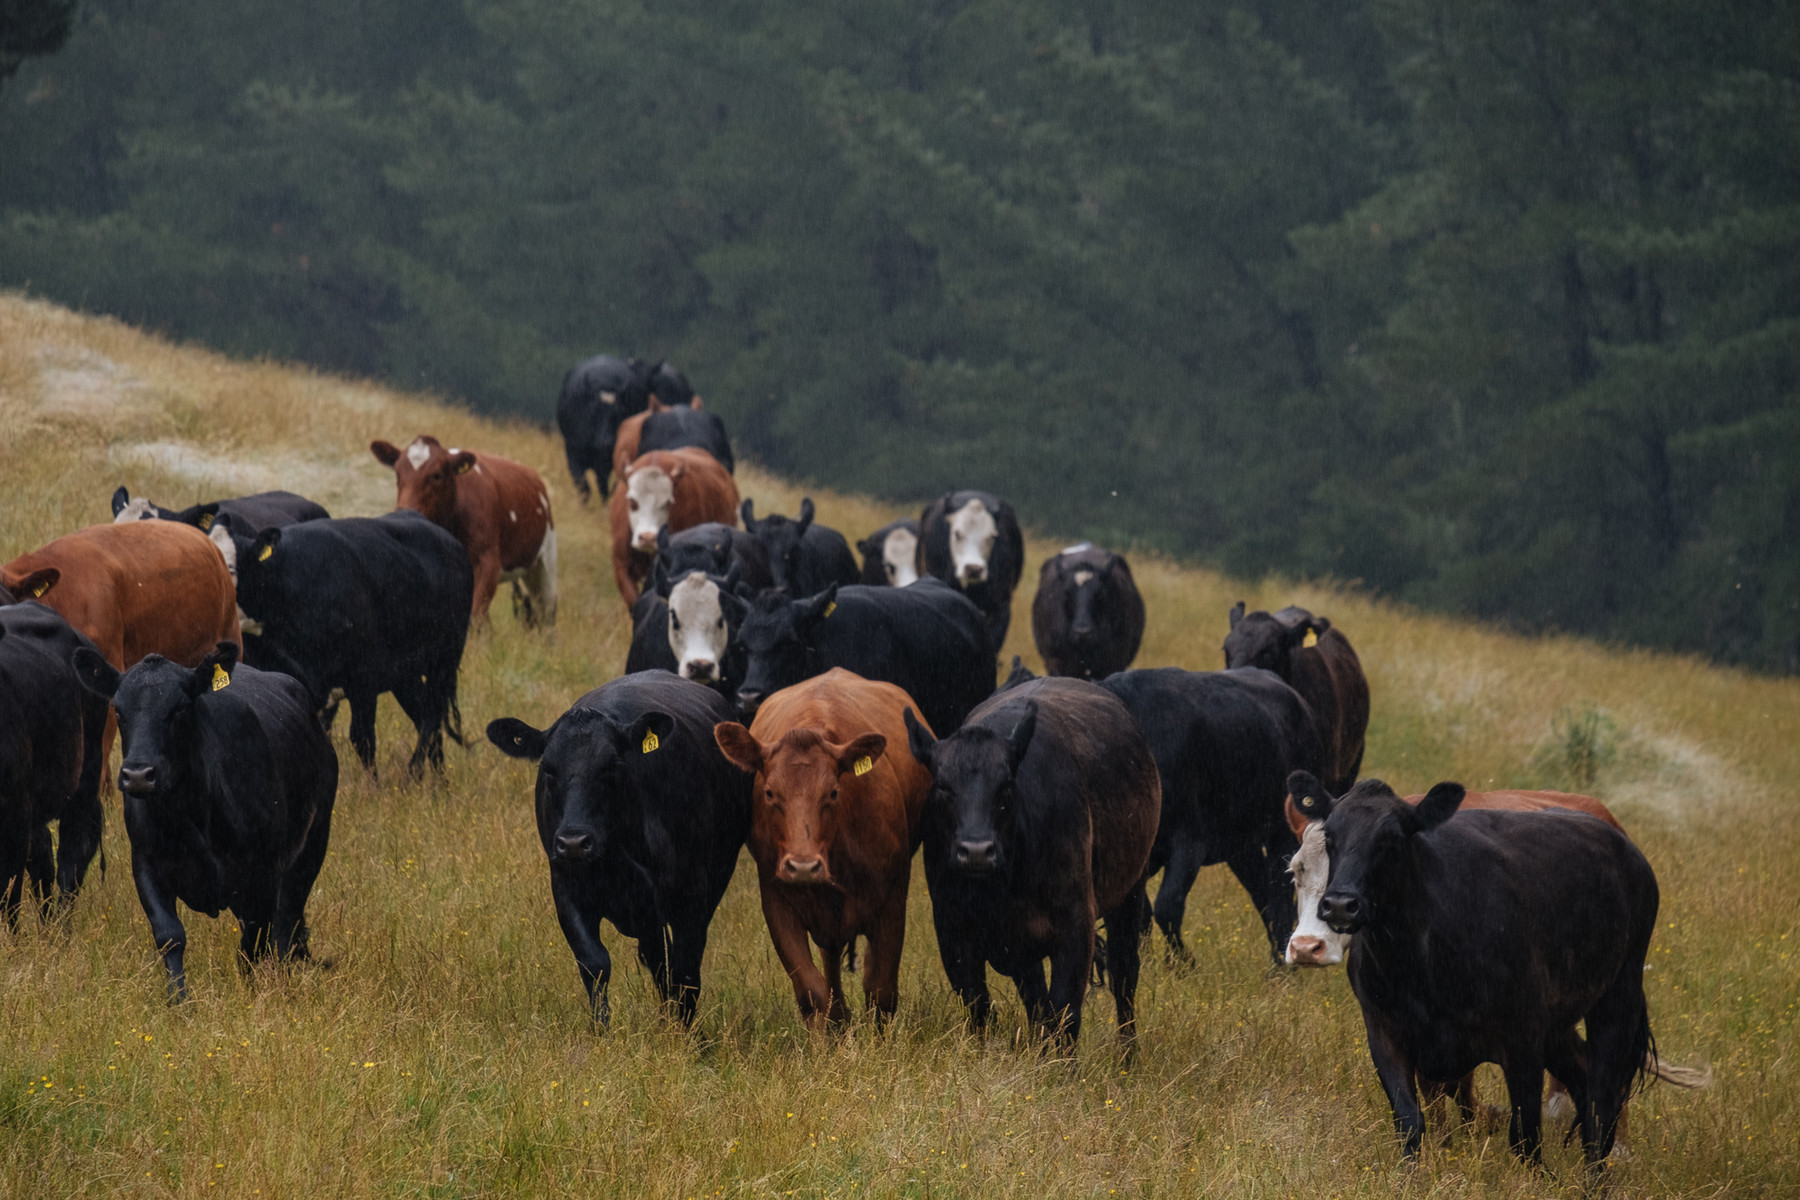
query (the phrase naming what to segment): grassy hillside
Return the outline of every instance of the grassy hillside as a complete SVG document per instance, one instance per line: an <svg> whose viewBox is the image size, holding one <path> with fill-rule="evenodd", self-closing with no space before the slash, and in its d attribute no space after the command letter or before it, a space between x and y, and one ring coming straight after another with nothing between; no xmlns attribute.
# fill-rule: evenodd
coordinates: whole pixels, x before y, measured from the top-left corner
<svg viewBox="0 0 1800 1200"><path fill-rule="evenodd" d="M1011 985L998 985L999 1019L984 1045L968 1034L937 962L922 877L917 870L897 1027L809 1035L768 943L746 858L712 928L698 1024L690 1035L662 1019L628 941L608 935L616 966L612 1033L591 1034L576 970L553 918L530 809L531 771L484 744L451 752L444 783L402 785L410 732L390 705L380 721L379 782L346 765L329 854L310 908L316 947L334 966L239 974L231 919L189 921L191 1004L170 1010L131 881L116 797L108 795L107 875L95 871L66 928L0 931L0 1195L465 1196L507 1195L828 1196L1527 1195L1579 1192L1578 1149L1550 1143L1541 1175L1511 1162L1502 1135L1465 1131L1403 1167L1343 974L1270 971L1250 905L1223 867L1202 873L1186 924L1197 963L1178 972L1152 946L1140 997L1140 1057L1127 1071L1112 1050L1110 1000L1095 999L1076 1061L1047 1060L1024 1036ZM1151 623L1138 664L1216 668L1228 604L1302 602L1328 614L1358 645L1375 695L1367 771L1406 789L1453 777L1473 786L1592 782L1645 848L1664 888L1649 999L1663 1056L1717 1067L1710 1092L1649 1091L1632 1105L1632 1158L1615 1171L1625 1195L1791 1195L1800 1172L1795 799L1800 763L1800 683L1746 676L1685 659L1558 639L1527 640L1399 609L1326 587L1247 583L1168 563L1138 562ZM344 516L387 510L393 483L366 443L424 433L528 461L552 484L561 548L562 623L547 637L520 629L499 599L491 631L470 640L460 699L471 732L504 714L543 724L622 667L630 632L610 580L601 513L574 503L553 436L351 381L173 347L116 324L0 294L0 556L104 518L117 483L168 504L277 485L306 492ZM856 537L898 514L856 498L812 492L822 520ZM738 481L761 511L794 511L802 490L743 466ZM1009 651L1029 653L1029 584L1020 594ZM1056 541L1033 539L1027 581Z"/></svg>

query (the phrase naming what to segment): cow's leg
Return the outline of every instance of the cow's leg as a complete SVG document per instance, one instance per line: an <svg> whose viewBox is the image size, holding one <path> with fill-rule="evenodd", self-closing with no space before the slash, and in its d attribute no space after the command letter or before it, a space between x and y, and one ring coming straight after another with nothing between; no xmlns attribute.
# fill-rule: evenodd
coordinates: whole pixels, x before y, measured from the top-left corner
<svg viewBox="0 0 1800 1200"><path fill-rule="evenodd" d="M273 933L275 951L281 959L310 960L310 933L305 917L305 907L327 852L332 812L328 808L315 818L301 852L282 878L276 900Z"/></svg>
<svg viewBox="0 0 1800 1200"><path fill-rule="evenodd" d="M185 929L176 912L174 891L147 855L136 853L134 848L132 859L132 874L141 904L150 923L153 942L163 959L168 977L167 987L169 1000L173 1003L185 1001L187 993L184 965Z"/></svg>
<svg viewBox="0 0 1800 1200"><path fill-rule="evenodd" d="M847 943L833 941L819 944L819 949L829 1000L827 1015L828 1022L835 1025L846 1023L850 1016L842 980L842 969L847 951L854 953L854 934Z"/></svg>
<svg viewBox="0 0 1800 1200"><path fill-rule="evenodd" d="M3 906L9 928L15 932L18 928L18 917L22 903L25 874L23 860L13 870L0 876L0 881L3 881L4 891L0 898L0 906Z"/></svg>
<svg viewBox="0 0 1800 1200"><path fill-rule="evenodd" d="M52 916L52 897L56 876L55 861L51 835L47 822L32 822L27 844L26 870L30 879L32 891L39 908L41 920L49 921Z"/></svg>
<svg viewBox="0 0 1800 1200"><path fill-rule="evenodd" d="M948 981L966 1007L972 1026L978 1031L984 1031L991 1015L991 1000L987 980L986 961L974 941L944 915L945 907L933 903L933 919L940 952L940 959Z"/></svg>
<svg viewBox="0 0 1800 1200"><path fill-rule="evenodd" d="M669 950L668 933L665 927L658 926L637 940L637 954L640 962L648 972L660 998L666 1003L670 998L672 989L669 971Z"/></svg>
<svg viewBox="0 0 1800 1200"><path fill-rule="evenodd" d="M1135 997L1140 971L1140 931L1143 925L1143 908L1148 901L1140 887L1133 887L1123 902L1105 917L1107 971L1114 1000L1120 1037L1129 1058L1135 1045Z"/></svg>
<svg viewBox="0 0 1800 1200"><path fill-rule="evenodd" d="M610 1020L608 989L612 968L609 954L599 937L600 903L591 884L572 871L562 871L553 867L551 873L551 890L559 924L576 961L589 1000L592 1019L603 1030Z"/></svg>
<svg viewBox="0 0 1800 1200"><path fill-rule="evenodd" d="M698 920L690 919L673 923L670 928L669 971L674 995L664 997L672 1002L683 1025L691 1025L694 1019L701 982L701 968L707 937L707 919L702 915Z"/></svg>
<svg viewBox="0 0 1800 1200"><path fill-rule="evenodd" d="M809 937L803 923L790 907L769 890L762 894L762 906L774 948L791 982L801 1017L810 1026L816 1026L826 1019L831 1007L831 991L825 977L814 962Z"/></svg>
<svg viewBox="0 0 1800 1200"><path fill-rule="evenodd" d="M372 776L376 775L375 758L376 743L375 732L377 693L359 687L353 690L346 689L348 702L351 708L351 715L349 735L352 746L365 770Z"/></svg>
<svg viewBox="0 0 1800 1200"><path fill-rule="evenodd" d="M103 811L97 790L85 793L79 789L65 807L59 823L56 853L56 879L62 905L66 908L81 886L86 870L99 850L103 829Z"/></svg>
<svg viewBox="0 0 1800 1200"><path fill-rule="evenodd" d="M474 585L471 609L471 623L479 628L486 628L489 621L488 612L498 587L501 571L497 547L474 564Z"/></svg>
<svg viewBox="0 0 1800 1200"><path fill-rule="evenodd" d="M1372 1061L1390 1103L1397 1133L1402 1138L1405 1156L1417 1158L1422 1146L1425 1122L1416 1087L1413 1065L1395 1040L1365 1012L1365 1027Z"/></svg>
<svg viewBox="0 0 1800 1200"><path fill-rule="evenodd" d="M1093 964L1094 944L1093 931L1094 919L1091 913L1079 913L1064 917L1064 928L1050 956L1049 1013L1050 1027L1045 1032L1053 1034L1065 1049L1073 1049L1079 1038L1083 1005Z"/></svg>
<svg viewBox="0 0 1800 1200"><path fill-rule="evenodd" d="M0 830L0 886L4 893L0 900L9 927L16 931L24 892L31 841L39 834L22 805L15 805L6 815L5 828Z"/></svg>
<svg viewBox="0 0 1800 1200"><path fill-rule="evenodd" d="M1545 1066L1542 1047L1538 1044L1522 1042L1507 1047L1503 1067L1511 1111L1509 1142L1515 1153L1525 1162L1534 1164L1541 1161L1541 1136L1542 1094Z"/></svg>
<svg viewBox="0 0 1800 1200"><path fill-rule="evenodd" d="M904 941L906 892L903 887L872 924L868 932L863 967L863 984L866 1009L876 1014L878 1023L884 1023L897 1010L898 982Z"/></svg>
<svg viewBox="0 0 1800 1200"><path fill-rule="evenodd" d="M1163 932L1170 960L1185 965L1193 960L1185 945L1181 932L1188 895L1201 868L1203 855L1200 847L1193 838L1177 834L1173 842L1154 905L1154 919Z"/></svg>
<svg viewBox="0 0 1800 1200"><path fill-rule="evenodd" d="M397 686L393 693L402 710L415 725L417 740L408 764L409 778L416 780L422 776L427 761L440 776L444 769L443 732L448 715L448 704L437 675L429 673L416 683L409 679L404 686Z"/></svg>
<svg viewBox="0 0 1800 1200"><path fill-rule="evenodd" d="M548 527L545 532L538 554L522 576L531 599L529 624L547 628L555 626L557 610L557 540L555 527Z"/></svg>

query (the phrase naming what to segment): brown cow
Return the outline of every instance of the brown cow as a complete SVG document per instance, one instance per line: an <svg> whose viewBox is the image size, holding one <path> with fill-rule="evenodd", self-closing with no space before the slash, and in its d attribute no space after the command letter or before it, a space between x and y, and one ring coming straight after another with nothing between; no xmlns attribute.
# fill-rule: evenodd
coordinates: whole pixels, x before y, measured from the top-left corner
<svg viewBox="0 0 1800 1200"><path fill-rule="evenodd" d="M1247 614L1241 600L1229 612L1229 632L1223 644L1226 668L1257 667L1272 671L1305 699L1313 711L1316 726L1325 754L1323 768L1324 782L1334 795L1350 790L1359 777L1370 710L1368 682L1351 642L1325 618L1291 605L1271 615L1263 610Z"/></svg>
<svg viewBox="0 0 1800 1200"><path fill-rule="evenodd" d="M665 527L673 534L709 522L736 527L739 497L732 475L705 450L685 448L669 451L649 451L628 464L610 503L612 559L619 595L629 610L639 597L639 582L648 576L655 556L658 532Z"/></svg>
<svg viewBox="0 0 1800 1200"><path fill-rule="evenodd" d="M1331 966L1342 961L1352 935L1335 932L1319 916L1319 902L1326 889L1330 867L1322 822L1309 818L1300 806L1314 806L1310 797L1290 795L1286 801L1286 817L1301 846L1289 864L1297 892L1299 921L1287 944L1286 960L1290 965ZM1500 790L1466 793L1459 808L1513 811L1573 810L1591 815L1624 832L1623 826L1603 803L1587 795L1547 790ZM1472 1071L1449 1089L1429 1084L1425 1090L1435 1096L1453 1094L1465 1121L1473 1120L1479 1110L1492 1114L1496 1110L1478 1108ZM1664 1064L1652 1055L1646 1067L1660 1078L1683 1088L1704 1087L1710 1080L1710 1073ZM1552 1077L1546 1107L1546 1116L1574 1115L1574 1108L1564 1084ZM1627 1114L1621 1109L1615 1145L1623 1149ZM1424 799L1423 793L1404 797L1407 803L1416 805Z"/></svg>
<svg viewBox="0 0 1800 1200"><path fill-rule="evenodd" d="M397 486L396 508L417 511L456 537L466 549L474 572L472 619L484 623L500 581L511 582L515 609L527 625L554 625L556 613L556 532L547 490L540 476L529 466L489 453L443 447L435 437L420 434L403 452L385 440L372 441L369 449L380 462L395 469Z"/></svg>
<svg viewBox="0 0 1800 1200"><path fill-rule="evenodd" d="M164 520L90 526L16 558L0 569L0 587L19 599L38 598L91 640L114 669L124 671L155 652L181 665L194 667L223 640L242 646L233 579L220 552L208 535L189 525ZM117 719L108 714L103 753L110 754Z"/></svg>
<svg viewBox="0 0 1800 1200"><path fill-rule="evenodd" d="M755 776L749 848L758 865L762 904L774 947L791 979L802 1018L810 1025L848 1019L839 966L859 935L868 939L862 977L867 1008L883 1019L895 1011L912 853L918 844L921 815L932 784L931 773L907 752L904 713L914 702L901 688L836 669L776 693L762 704L750 729L731 721L717 724L714 735L726 758ZM808 936L823 952L824 972L814 963Z"/></svg>

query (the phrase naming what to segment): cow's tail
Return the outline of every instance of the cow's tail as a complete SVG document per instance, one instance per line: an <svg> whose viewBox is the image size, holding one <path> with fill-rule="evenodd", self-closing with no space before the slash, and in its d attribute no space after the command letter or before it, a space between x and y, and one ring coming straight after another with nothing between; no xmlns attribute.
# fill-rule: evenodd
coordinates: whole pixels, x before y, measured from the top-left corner
<svg viewBox="0 0 1800 1200"><path fill-rule="evenodd" d="M1672 1065L1661 1060L1653 1049L1646 1054L1644 1069L1645 1075L1679 1088L1690 1090L1704 1089L1710 1086L1713 1076L1712 1068L1687 1067Z"/></svg>
<svg viewBox="0 0 1800 1200"><path fill-rule="evenodd" d="M468 743L464 736L462 716L456 694L453 690L448 699L444 728L447 735L460 746L467 748Z"/></svg>

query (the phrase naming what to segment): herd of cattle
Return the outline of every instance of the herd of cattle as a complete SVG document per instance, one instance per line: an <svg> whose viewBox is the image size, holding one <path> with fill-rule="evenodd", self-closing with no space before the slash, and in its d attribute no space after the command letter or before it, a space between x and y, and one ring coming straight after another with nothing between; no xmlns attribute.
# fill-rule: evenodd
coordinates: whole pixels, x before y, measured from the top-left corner
<svg viewBox="0 0 1800 1200"><path fill-rule="evenodd" d="M1091 976L1105 978L1129 1050L1141 943L1153 918L1177 961L1187 896L1202 866L1228 864L1262 918L1275 961L1316 967L1347 961L1375 1065L1410 1153L1421 1145L1421 1086L1474 1110L1469 1074L1483 1060L1504 1066L1515 1149L1536 1157L1547 1068L1595 1167L1609 1155L1632 1081L1647 1072L1689 1087L1703 1080L1655 1058L1641 979L1659 897L1649 864L1597 800L1554 792L1468 794L1449 782L1405 802L1378 780L1359 780L1370 693L1353 646L1327 619L1301 609L1230 613L1224 670L1133 669L1146 612L1125 559L1084 542L1051 557L1040 570L1031 630L1050 675L994 679L1025 552L1012 506L984 491L955 491L855 544L817 522L809 500L794 518L740 504L724 425L671 367L600 356L569 372L557 411L577 494L609 497L613 571L634 627L624 675L584 695L546 729L500 717L485 732L505 754L536 762L535 807L556 912L599 1022L607 1021L611 958L599 935L602 917L626 935L679 1019L693 1019L708 925L748 845L771 938L809 1024L848 1017L842 970L861 958L866 1006L882 1017L895 1011L912 857L920 848L943 969L977 1026L989 1016L988 966L1010 979L1043 1035L1073 1045ZM374 518L335 518L306 498L279 491L169 511L118 489L113 522L73 532L0 567L0 874L8 920L17 923L27 876L46 914L70 902L100 844L102 779L116 729L133 878L176 999L186 991L177 903L240 920L243 958L308 956L305 904L326 853L339 767L327 734L340 701L350 704L350 745L373 770L376 697L391 692L418 731L409 770L442 769L444 736L465 742L456 689L465 640L506 580L525 624L551 626L557 617L555 526L547 487L529 466L421 436L404 448L376 440L370 452L396 473L397 510Z"/></svg>

